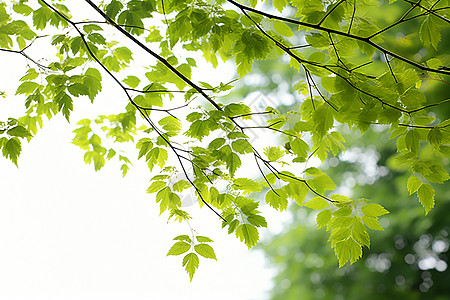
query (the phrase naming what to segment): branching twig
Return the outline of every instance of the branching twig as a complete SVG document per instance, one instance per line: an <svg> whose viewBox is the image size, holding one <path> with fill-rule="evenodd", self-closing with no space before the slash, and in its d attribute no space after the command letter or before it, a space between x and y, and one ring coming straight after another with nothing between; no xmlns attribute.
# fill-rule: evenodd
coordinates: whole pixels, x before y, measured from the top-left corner
<svg viewBox="0 0 450 300"><path fill-rule="evenodd" d="M354 40L360 41L365 43L371 46L380 51L398 59L410 65L425 71L433 72L442 74L446 75L450 75L450 71L432 68L421 64L411 60L391 51L386 49L380 45L372 41L368 37L364 37L337 30L331 28L327 28L322 26L292 19L278 16L265 12L261 11L245 5L239 3L234 0L227 0L227 1L240 9L244 11L252 12L270 19L278 20L284 22L300 25L305 27L314 29L350 38Z"/></svg>

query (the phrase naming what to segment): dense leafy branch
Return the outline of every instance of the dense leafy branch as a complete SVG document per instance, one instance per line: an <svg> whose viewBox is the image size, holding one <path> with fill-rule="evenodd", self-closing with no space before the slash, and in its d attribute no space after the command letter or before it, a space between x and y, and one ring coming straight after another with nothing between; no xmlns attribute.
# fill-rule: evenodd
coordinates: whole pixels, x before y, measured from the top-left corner
<svg viewBox="0 0 450 300"><path fill-rule="evenodd" d="M150 171L159 168L160 172L152 178L147 192L155 195L161 214L168 211L170 219L188 224L191 234L177 236L168 256L185 254L183 264L191 279L199 265L199 256L216 260L209 238L198 235L189 222L191 217L182 207L183 197L195 198L222 219L222 225L250 248L258 242L260 229L268 225L258 208L262 201L278 211L286 210L291 200L302 206L318 210L317 224L330 230L330 241L341 266L347 262L354 263L362 254L362 248L370 245L368 229L383 230L377 218L387 213L384 208L363 198L355 199L331 193L337 186L326 173L315 167L306 168L310 158L316 155L322 162L346 149L340 130L344 125L365 132L374 124L386 125L397 140L397 162L408 167L411 173L408 190L416 194L427 213L434 205L435 193L431 183L442 183L450 178L445 168L450 146L449 120L436 120L427 114L431 108L445 105L449 100L429 100L421 83L433 74L436 84L445 84L450 74L445 55L428 57L425 63L413 60L400 49L385 46L384 39L390 39L391 29L406 25L420 27L418 38L424 48L438 50L443 23L448 23L447 8L441 4L404 1L412 5L395 22L379 27L360 11L368 8L356 1L339 1L332 3L313 0L307 5L298 1L273 1L272 6L281 12L288 4L296 13L295 17L273 15L269 7L255 8L258 1L252 0L248 6L233 0L204 1L146 0L119 1L113 0L98 5L90 0L84 2L105 21L86 20L74 21L67 6L55 1L40 0L34 9L25 2L11 3L12 11L8 14L5 4L0 4L0 50L24 56L38 66L38 71L29 65L15 94L25 96L25 116L0 123L0 147L4 156L16 164L21 151L21 139L30 139L43 124L42 116L49 118L60 112L68 121L73 107L73 97L87 97L93 102L102 88L102 72L110 77L127 98L127 104L123 113L78 121L73 143L85 151L84 160L100 170L109 159L118 158L124 177L131 163L118 146L122 143L134 143L139 152L138 159L144 159ZM235 94L231 103L226 95L236 80L213 85L192 79L192 70L197 67L197 59L189 58L189 52L202 53L205 61L217 68L219 56L223 61L234 60L239 79L249 73L258 60L268 63L275 58L288 58L290 67L301 79L290 88L299 94L295 107L277 109L264 102L264 109L251 109L243 94ZM51 45L58 53L46 67L25 54L38 36L20 17L32 19L34 30L43 30L50 24L58 33L52 33ZM145 76L126 73L132 63L141 61L146 70ZM131 49L141 49L157 62L149 68L145 58L134 58ZM253 131L264 141L263 147L254 142ZM255 168L248 166L247 157L254 159ZM173 99L184 101L175 105L167 105ZM255 174L240 174L245 170L254 169ZM122 42L110 40L117 35ZM114 145L107 150L105 141Z"/></svg>
<svg viewBox="0 0 450 300"><path fill-rule="evenodd" d="M117 24L102 11L90 0L84 0L108 21L107 22L111 24L123 34L128 38L129 38L136 44L161 62L172 71L175 75L179 77L188 84L200 94L219 111L222 111L222 108L210 97L205 93L203 89L198 86L172 66L169 62L148 48ZM184 172L188 179L191 185L195 188L202 200L211 210L215 211L203 198L200 191L194 183L190 180L177 152L173 149L179 160ZM230 119L242 132L246 129L252 128L256 127L248 127L242 126L237 123L231 117ZM308 188L312 190L315 194L319 195L320 194L307 184L306 184ZM275 124L272 124L264 128L272 129ZM136 104L132 101L131 97L127 93L127 96L132 103L136 106ZM123 85L116 79L115 81L124 89ZM171 146L171 143L167 140L161 135L167 143ZM71 24L75 26L75 23L71 22ZM99 64L101 62L97 59L96 59ZM222 218L217 212L215 213ZM325 196L321 195L322 197L326 198ZM113 75L108 71L111 76ZM255 153L257 153L254 148ZM85 41L86 47L87 45ZM82 34L81 32L78 33Z"/></svg>
<svg viewBox="0 0 450 300"><path fill-rule="evenodd" d="M409 64L420 69L425 71L437 73L445 75L450 75L450 71L439 69L441 68L431 68L418 63L408 59L398 54L384 48L380 45L372 41L371 42L372 36L365 37L352 34L344 32L330 28L326 28L322 26L317 24L313 24L295 20L289 18L281 17L258 10L241 4L236 1L232 0L226 0L230 3L242 10L252 12L263 16L267 18L272 19L303 26L309 28L335 34L355 40L358 40L364 42L382 52L396 58Z"/></svg>

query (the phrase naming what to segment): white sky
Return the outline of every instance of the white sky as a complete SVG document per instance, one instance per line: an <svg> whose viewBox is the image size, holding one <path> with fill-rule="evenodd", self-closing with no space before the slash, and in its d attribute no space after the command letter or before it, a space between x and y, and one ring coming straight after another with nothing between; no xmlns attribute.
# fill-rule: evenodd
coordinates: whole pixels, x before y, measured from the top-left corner
<svg viewBox="0 0 450 300"><path fill-rule="evenodd" d="M76 100L75 109L71 117L72 126L60 115L47 122L29 144L24 142L18 168L4 158L0 158L0 299L10 300L53 299L113 300L138 299L266 299L266 291L270 288L273 271L269 270L261 251L248 251L246 246L220 227L221 223L213 213L206 209L188 208L194 219L192 224L199 234L212 237L218 261L203 259L191 283L181 265L182 257L165 257L172 244L172 238L189 230L185 224L167 223L167 216L159 216L159 206L155 203L154 196L146 193L150 176L143 160L136 163L126 177L122 178L119 163L109 163L99 172L95 172L93 166L84 164L82 151L71 143L76 122L82 118L111 113L104 110L123 106L124 97L117 97L118 92L105 81L102 93L92 106L87 99ZM19 117L23 112L24 97L13 97L19 79L24 73L24 58L15 54L0 53L0 91L7 91L8 98L0 100L0 121L10 117ZM271 230L277 230L282 223L276 216L268 220ZM205 73L209 78L212 73Z"/></svg>
<svg viewBox="0 0 450 300"><path fill-rule="evenodd" d="M214 214L206 209L199 210L193 207L188 211L194 215L193 225L199 234L213 237L218 262L202 259L192 284L181 266L181 257L165 257L172 243L172 238L179 234L189 233L186 224L166 223L166 216L159 216L159 206L155 203L154 196L144 192L149 185L149 173L143 161L138 161L126 177L122 178L119 163L108 163L100 172L95 172L92 165L84 165L83 152L71 143L75 125L69 125L61 115L46 123L29 144L24 143L18 169L7 159L0 160L0 299L194 299L263 299L264 291L270 287L271 272L266 268L262 254L257 251L248 251L246 246L220 228L220 222ZM17 116L24 98L12 96L18 76L12 72L0 74L0 90L7 90L9 97L0 103L0 117L3 121L8 116ZM87 109L103 113L97 108L110 97L102 95L92 107L86 99L71 120L78 120ZM8 70L14 70L14 61L24 60L12 55L1 55L2 64Z"/></svg>

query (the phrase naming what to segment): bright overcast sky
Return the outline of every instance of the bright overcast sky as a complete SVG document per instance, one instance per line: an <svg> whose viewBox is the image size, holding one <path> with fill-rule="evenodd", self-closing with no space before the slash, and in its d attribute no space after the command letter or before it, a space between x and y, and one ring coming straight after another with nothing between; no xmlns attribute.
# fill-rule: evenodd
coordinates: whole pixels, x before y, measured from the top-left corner
<svg viewBox="0 0 450 300"><path fill-rule="evenodd" d="M31 140L30 144L24 143L18 169L4 157L0 160L0 300L59 299L107 300L162 299L235 299L267 299L266 292L271 286L272 271L268 267L261 251L248 251L246 246L220 228L221 222L212 212L206 209L199 210L194 206L188 209L194 218L192 224L199 234L209 236L215 240L214 246L218 262L200 258L200 266L191 284L181 265L182 257L165 257L172 244L172 240L176 235L188 233L187 224L167 223L167 215L159 216L159 206L155 203L154 196L145 193L150 175L143 161L138 161L124 179L121 175L120 165L107 163L100 172L95 172L93 166L84 164L82 151L72 144L74 124L80 119L108 113L119 107L123 107L125 97L116 97L119 91L108 85L109 80L105 80L102 94L98 96L94 105L90 104L88 99L76 100L75 109L71 117L72 126L60 115L45 123L44 128ZM7 91L8 98L0 100L0 120L5 121L7 117L20 117L24 110L24 98L13 96L19 80L25 69L25 60L20 56L2 52L0 56L0 91ZM279 220L274 219L272 225L279 226Z"/></svg>

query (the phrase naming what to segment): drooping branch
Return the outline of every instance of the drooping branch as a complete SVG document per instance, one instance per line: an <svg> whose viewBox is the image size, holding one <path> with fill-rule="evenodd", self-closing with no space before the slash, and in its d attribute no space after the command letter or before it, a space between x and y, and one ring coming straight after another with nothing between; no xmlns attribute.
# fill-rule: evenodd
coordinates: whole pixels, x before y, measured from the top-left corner
<svg viewBox="0 0 450 300"><path fill-rule="evenodd" d="M431 104L426 106L421 107L417 109L409 110L404 108L398 107L388 102L373 94L366 91L359 87L348 78L344 76L340 73L333 70L332 67L338 67L342 68L349 73L356 69L367 65L372 62L369 62L350 70L346 69L339 65L331 66L324 65L306 60L301 58L293 52L286 46L272 37L267 33L262 28L246 11L243 7L241 10L255 25L260 32L272 41L278 47L291 57L295 59L298 63L302 65L305 71L306 77L310 91L311 100L314 108L314 102L312 96L312 89L311 87L315 85L313 80L311 83L312 77L309 73L309 71L304 65L312 65L316 67L322 68L347 82L351 87L365 95L370 97L378 101L383 105L399 111L403 113L410 114L421 111L427 108L439 105L450 100L445 100L435 104ZM394 78L396 79L394 74L387 59L388 52L383 52L386 57L387 62L390 69ZM331 103L322 96L323 100L334 109L337 110ZM316 87L317 91L319 89Z"/></svg>
<svg viewBox="0 0 450 300"><path fill-rule="evenodd" d="M219 217L225 221L225 219L212 207L206 201L203 197L202 193L194 183L189 177L186 169L183 164L181 160L181 156L173 146L169 140L162 134L150 119L148 115L144 110L139 108L139 107L133 100L127 89L108 69L96 56L93 52L86 40L83 34L74 22L73 22L66 16L50 5L44 0L42 0L42 4L43 3L68 22L78 33L92 58L97 62L100 66L119 86L123 90L127 97L130 103L132 103L140 113L141 115L167 144L171 149L176 156L183 171L188 181L197 192L199 196L203 203Z"/></svg>
<svg viewBox="0 0 450 300"><path fill-rule="evenodd" d="M26 58L26 59L30 61L36 65L40 68L44 70L50 70L50 68L40 63L25 53L25 50L32 46L35 41L40 38L47 37L46 35L42 36L38 36L34 38L31 42L22 49L20 50L14 50L10 49L0 48L0 51L12 53L19 54Z"/></svg>
<svg viewBox="0 0 450 300"><path fill-rule="evenodd" d="M203 89L193 82L174 67L165 59L145 45L135 37L120 26L105 13L96 5L90 0L84 0L96 11L110 24L114 27L125 36L132 41L142 49L148 53L159 61L164 65L172 72L203 96L204 98L218 110L222 110L220 106L210 97L203 91Z"/></svg>

